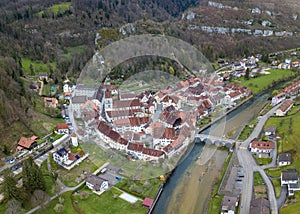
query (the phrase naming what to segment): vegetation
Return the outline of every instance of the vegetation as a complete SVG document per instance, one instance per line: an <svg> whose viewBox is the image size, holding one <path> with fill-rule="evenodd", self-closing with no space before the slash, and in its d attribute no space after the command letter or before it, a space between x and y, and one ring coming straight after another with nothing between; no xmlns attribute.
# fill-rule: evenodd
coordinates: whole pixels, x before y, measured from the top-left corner
<svg viewBox="0 0 300 214"><path fill-rule="evenodd" d="M122 200L124 199L118 198L121 193L121 192L114 189L110 189L110 190L103 193L102 195L98 196L94 194L88 194L87 198L83 199L78 195L74 196L74 200L78 202L77 204L80 209L85 211L87 213L101 213L105 214L114 213L119 213L122 209L122 213L126 214L137 213L135 214L144 213L148 210L142 206L142 201L138 201L134 204L130 204L129 202ZM79 191L86 191L91 192L85 188L81 190Z"/></svg>
<svg viewBox="0 0 300 214"><path fill-rule="evenodd" d="M284 207L280 209L280 213L284 214L297 213L300 208L300 191L296 191L294 196L287 199L286 205L287 203L288 205L289 206L284 206Z"/></svg>
<svg viewBox="0 0 300 214"><path fill-rule="evenodd" d="M48 204L44 207L36 212L38 214L52 214L59 213L59 212L56 211L61 211L60 213L76 213L76 212L73 207L73 205L71 199L72 192L70 191L63 194L57 198L53 200Z"/></svg>
<svg viewBox="0 0 300 214"><path fill-rule="evenodd" d="M55 4L52 6L46 9L46 11L40 11L38 14L39 16L44 17L48 15L53 14L55 16L64 14L65 12L70 10L71 2L62 2L64 3Z"/></svg>
<svg viewBox="0 0 300 214"><path fill-rule="evenodd" d="M281 186L280 179L272 179L272 183L274 187L275 191L276 197L279 198L281 193Z"/></svg>
<svg viewBox="0 0 300 214"><path fill-rule="evenodd" d="M261 176L259 172L254 172L253 177L254 175L254 185L260 185L264 184L263 178Z"/></svg>
<svg viewBox="0 0 300 214"><path fill-rule="evenodd" d="M93 172L97 169L97 166L92 162L88 159L85 159L85 160L71 170L70 171L65 169L61 167L56 171L59 175L60 180L67 186L71 187L74 186L78 185L85 177Z"/></svg>
<svg viewBox="0 0 300 214"><path fill-rule="evenodd" d="M20 202L21 203L23 203L26 197L25 192L22 188L17 187L17 181L13 176L9 169L4 172L4 178L2 190L4 195L5 200L8 200L6 201L13 199Z"/></svg>
<svg viewBox="0 0 300 214"><path fill-rule="evenodd" d="M281 81L290 77L296 75L295 73L290 70L282 70L273 69L266 71L271 73L269 74L263 75L256 78L252 78L248 80L242 81L240 84L243 86L245 86L251 89L254 94L256 94L261 91L269 87L274 85L279 81Z"/></svg>
<svg viewBox="0 0 300 214"><path fill-rule="evenodd" d="M45 63L31 60L28 58L21 58L22 68L24 72L24 74L31 75L33 76L38 74L39 73L47 73L50 75L53 70L54 68L55 70L56 64L54 63Z"/></svg>
<svg viewBox="0 0 300 214"><path fill-rule="evenodd" d="M43 175L41 170L33 160L32 157L30 157L23 162L22 172L23 186L28 192L32 193L36 190L46 190L46 187Z"/></svg>
<svg viewBox="0 0 300 214"><path fill-rule="evenodd" d="M151 178L153 179L135 181L128 179L123 179L115 186L117 187L124 191L136 196L142 198L142 199L147 197L152 198L154 198L160 185L161 185L161 180L160 182L159 178Z"/></svg>
<svg viewBox="0 0 300 214"><path fill-rule="evenodd" d="M238 140L243 141L247 139L250 135L254 129L257 123L257 119L255 117L249 124L245 125L244 129L243 129L238 138Z"/></svg>
<svg viewBox="0 0 300 214"><path fill-rule="evenodd" d="M210 206L209 212L210 214L219 213L221 202L223 197L222 195L218 195L218 191L220 187L223 177L224 177L228 167L231 159L232 157L232 153L229 153L229 154L226 159L224 164L222 173L219 180L217 184L214 188L212 192L212 196L210 200L209 206Z"/></svg>
<svg viewBox="0 0 300 214"><path fill-rule="evenodd" d="M255 159L258 165L262 166L263 165L267 165L271 163L272 162L272 158L260 158L256 156L255 155Z"/></svg>

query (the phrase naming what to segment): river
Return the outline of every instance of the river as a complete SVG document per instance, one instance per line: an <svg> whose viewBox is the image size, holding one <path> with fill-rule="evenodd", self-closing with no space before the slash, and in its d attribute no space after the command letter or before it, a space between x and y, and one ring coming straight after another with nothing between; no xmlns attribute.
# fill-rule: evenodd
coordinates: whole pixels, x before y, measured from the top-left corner
<svg viewBox="0 0 300 214"><path fill-rule="evenodd" d="M222 150L218 150L213 146L209 146L201 143L199 144L195 144L194 147L186 159L181 162L174 171L171 177L165 186L163 191L153 211L154 214L160 214L165 213L176 214L207 213L208 204L211 192L222 171L223 165L228 154L228 151ZM201 133L222 136L229 132L237 132L232 136L236 137L245 125L251 121L263 108L266 104L271 91L276 88L272 88L267 91L258 95L227 115L225 118L217 122L212 126L201 132ZM281 84L276 86L277 89Z"/></svg>

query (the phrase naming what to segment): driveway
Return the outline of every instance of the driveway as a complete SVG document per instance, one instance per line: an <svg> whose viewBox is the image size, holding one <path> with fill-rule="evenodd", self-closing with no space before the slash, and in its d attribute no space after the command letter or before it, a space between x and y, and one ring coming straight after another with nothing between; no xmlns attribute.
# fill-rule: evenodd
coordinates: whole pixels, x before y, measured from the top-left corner
<svg viewBox="0 0 300 214"><path fill-rule="evenodd" d="M282 185L280 197L277 199L278 208L282 207L286 199L288 191L287 186L288 185L284 185L283 187Z"/></svg>

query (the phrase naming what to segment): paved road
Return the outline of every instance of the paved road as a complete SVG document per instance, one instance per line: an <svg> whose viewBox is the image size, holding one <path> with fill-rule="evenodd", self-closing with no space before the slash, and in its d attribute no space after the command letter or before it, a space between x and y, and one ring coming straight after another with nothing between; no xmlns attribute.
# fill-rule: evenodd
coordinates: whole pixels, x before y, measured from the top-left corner
<svg viewBox="0 0 300 214"><path fill-rule="evenodd" d="M271 109L266 115L262 116L260 120L251 134L248 139L241 143L240 147L237 152L238 158L241 165L245 170L245 175L243 183L242 194L241 206L240 211L241 214L245 214L249 213L250 207L250 203L252 198L253 186L253 172L258 171L261 175L265 183L268 188L268 198L270 202L270 207L272 214L278 214L278 208L275 193L271 182L266 174L262 168L257 165L254 159L251 154L247 149L250 143L253 139L258 137L262 130L264 125L270 116L272 116L279 106L279 105Z"/></svg>
<svg viewBox="0 0 300 214"><path fill-rule="evenodd" d="M50 199L43 203L43 205L45 205L49 203L51 201L55 199L64 193L69 191L73 191L75 190L85 183L85 181L82 181L81 183L74 187L67 187L61 183L59 179L57 180L58 184L59 182L62 184L60 184L62 188L62 190L58 193L50 198ZM40 205L36 207L27 212L26 214L30 214L35 212L40 209L41 209L42 205Z"/></svg>
<svg viewBox="0 0 300 214"><path fill-rule="evenodd" d="M282 207L286 199L288 192L287 185L283 185L281 189L281 193L279 199L277 199L277 201L278 207Z"/></svg>

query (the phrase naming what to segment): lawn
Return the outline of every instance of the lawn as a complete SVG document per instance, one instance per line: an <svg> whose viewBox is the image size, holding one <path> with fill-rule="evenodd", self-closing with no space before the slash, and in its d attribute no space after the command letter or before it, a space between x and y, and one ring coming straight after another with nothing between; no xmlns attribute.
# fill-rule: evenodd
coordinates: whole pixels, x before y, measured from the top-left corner
<svg viewBox="0 0 300 214"><path fill-rule="evenodd" d="M68 10L70 9L71 3L72 2L62 2L64 3L55 4L48 8L47 10L48 10L52 11L55 16L59 13L57 12L63 13ZM42 16L43 15L45 11L41 11L37 14L40 16Z"/></svg>
<svg viewBox="0 0 300 214"><path fill-rule="evenodd" d="M243 141L247 139L250 135L254 129L257 123L257 118L254 118L249 124L244 127L238 138L238 140Z"/></svg>
<svg viewBox="0 0 300 214"><path fill-rule="evenodd" d="M81 53L85 50L86 46L82 45L78 46L70 47L67 48L67 52L62 55L68 59L72 59L72 54L75 53Z"/></svg>
<svg viewBox="0 0 300 214"><path fill-rule="evenodd" d="M154 198L158 190L160 185L161 185L161 180L160 182L159 178L151 178L153 179L135 181L127 179L122 179L118 184L117 182L116 187L125 191L131 194L141 198L149 197L150 198Z"/></svg>
<svg viewBox="0 0 300 214"><path fill-rule="evenodd" d="M260 185L264 184L264 181L259 172L254 172L254 185Z"/></svg>
<svg viewBox="0 0 300 214"><path fill-rule="evenodd" d="M31 75L30 64L32 64L33 65L34 73L37 74L41 72L49 72L49 70L48 65L42 62L38 61L33 61L30 59L26 58L22 58L21 60L22 66L23 71L24 69L25 74ZM56 64L54 63L50 63L50 64L54 70L55 66L56 68Z"/></svg>
<svg viewBox="0 0 300 214"><path fill-rule="evenodd" d="M292 155L292 163L291 165L279 168L266 170L268 174L274 177L279 177L282 171L288 168L296 168L299 173L300 167L300 161L299 157L300 147L299 141L300 137L300 128L299 124L300 116L300 112L298 111L292 115L284 117L271 117L267 122L265 126L277 126L277 133L281 135L281 139L279 141L278 152L290 152ZM297 213L300 208L300 191L295 192L295 196L296 202L293 202L286 207L281 209L281 213ZM276 186L280 186L276 183L275 188L276 191ZM277 190L276 193L277 196ZM280 181L275 181L278 182Z"/></svg>
<svg viewBox="0 0 300 214"><path fill-rule="evenodd" d="M117 151L108 150L104 151L96 144L87 143L83 143L81 146L83 150L90 153L90 159L95 165L99 167L106 162L110 162L111 165L121 168L121 172L123 176L132 178L137 177L142 180L144 180L158 177L165 174L169 172L169 166L167 162L164 162L163 166L156 164L143 161L133 161L128 159L124 153Z"/></svg>
<svg viewBox="0 0 300 214"><path fill-rule="evenodd" d="M300 137L300 128L299 124L300 118L300 112L298 112L291 116L281 117L271 117L267 122L264 127L270 126L274 126L278 127L276 132L281 135L281 139L279 140L278 153L285 152L291 152L292 156L292 164L287 168L296 168L299 172L300 166L300 158L299 160L300 145L299 141Z"/></svg>
<svg viewBox="0 0 300 214"><path fill-rule="evenodd" d="M223 197L224 196L217 195L215 196L212 198L211 197L210 205L210 209L208 213L211 214L215 214L220 213L220 209Z"/></svg>
<svg viewBox="0 0 300 214"><path fill-rule="evenodd" d="M275 193L277 198L279 198L280 197L281 189L280 179L273 179L272 182L275 189Z"/></svg>
<svg viewBox="0 0 300 214"><path fill-rule="evenodd" d="M205 117L201 119L198 123L198 128L202 128L203 127L211 122L211 117Z"/></svg>
<svg viewBox="0 0 300 214"><path fill-rule="evenodd" d="M269 168L271 169L266 169L265 171L268 175L274 177L272 178L277 178L281 176L281 170L284 168Z"/></svg>
<svg viewBox="0 0 300 214"><path fill-rule="evenodd" d="M84 176L85 177L93 172L97 169L97 166L91 161L87 158L77 166L77 165L69 171L61 167L58 167L57 173L59 174L59 177L64 184L69 187L78 185L82 180L83 179L79 179L79 178L81 175L83 176L83 172L87 172L86 173Z"/></svg>
<svg viewBox="0 0 300 214"><path fill-rule="evenodd" d="M262 166L263 165L267 165L271 163L272 162L272 158L259 158L256 156L255 155L255 159L258 165Z"/></svg>
<svg viewBox="0 0 300 214"><path fill-rule="evenodd" d="M266 75L265 75L257 77L258 78L252 78L248 80L242 80L242 83L241 81L240 85L245 86L251 89L254 94L256 94L261 91L267 88L276 82L294 75L296 74L289 70L283 70L271 69L267 71L271 73Z"/></svg>
<svg viewBox="0 0 300 214"><path fill-rule="evenodd" d="M280 209L280 213L282 214L286 214L299 213L300 207L300 191L296 191L295 194L294 199L288 200L290 201L288 206L285 207Z"/></svg>
<svg viewBox="0 0 300 214"><path fill-rule="evenodd" d="M80 209L84 211L84 213L91 213L112 214L116 213L129 214L143 214L147 212L146 208L142 207L142 201L138 201L134 204L130 204L130 203L118 197L118 196L122 193L114 189L105 192L101 195L99 196L95 194L89 194L86 199L82 199L79 195L74 196L74 200L77 201L77 204ZM85 187L80 191L86 191L91 192Z"/></svg>
<svg viewBox="0 0 300 214"><path fill-rule="evenodd" d="M71 199L71 196L72 192L67 192L65 193L59 197L50 202L49 204L42 209L41 209L34 213L39 214L56 214L54 207L59 203L63 205L63 212L61 213L71 214L76 213L76 212L73 207ZM64 199L59 202L59 198L61 197L62 199ZM63 203L60 203L61 202Z"/></svg>

